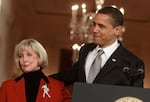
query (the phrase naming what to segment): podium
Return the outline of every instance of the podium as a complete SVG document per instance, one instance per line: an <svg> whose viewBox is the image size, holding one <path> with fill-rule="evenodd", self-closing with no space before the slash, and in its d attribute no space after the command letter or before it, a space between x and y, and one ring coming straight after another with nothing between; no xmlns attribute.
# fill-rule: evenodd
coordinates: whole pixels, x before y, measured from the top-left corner
<svg viewBox="0 0 150 102"><path fill-rule="evenodd" d="M150 89L146 88L133 87L119 86L108 85L96 84L92 84L82 83L76 82L74 85L72 97L72 102L150 102Z"/></svg>

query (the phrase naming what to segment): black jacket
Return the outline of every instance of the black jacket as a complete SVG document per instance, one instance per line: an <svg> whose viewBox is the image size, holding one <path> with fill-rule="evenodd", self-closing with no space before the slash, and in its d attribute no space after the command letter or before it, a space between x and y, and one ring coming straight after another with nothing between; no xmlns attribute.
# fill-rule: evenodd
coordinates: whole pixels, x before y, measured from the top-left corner
<svg viewBox="0 0 150 102"><path fill-rule="evenodd" d="M120 44L120 45L110 57L104 66L98 74L95 79L93 83L107 84L111 85L130 86L143 87L144 71L144 62L132 53L125 48ZM86 56L88 55L89 51L93 50L97 45L93 43L89 43L91 44L85 44L80 50L79 54L79 58L77 62L73 65L73 67L66 71L61 72L53 75L50 76L52 77L63 81L68 85L72 84L75 82L86 82L85 73L85 67Z"/></svg>

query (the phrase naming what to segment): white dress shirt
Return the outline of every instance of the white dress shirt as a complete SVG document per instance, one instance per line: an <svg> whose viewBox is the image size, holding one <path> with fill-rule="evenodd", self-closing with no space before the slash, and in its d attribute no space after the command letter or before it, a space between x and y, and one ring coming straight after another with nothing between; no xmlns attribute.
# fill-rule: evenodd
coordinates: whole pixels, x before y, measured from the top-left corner
<svg viewBox="0 0 150 102"><path fill-rule="evenodd" d="M103 48L104 53L101 55L102 58L102 62L101 67L103 67L106 62L112 54L118 47L120 45L117 40L113 43L113 44L105 48ZM101 49L98 45L97 47L88 53L85 64L85 69L86 79L87 79L90 68L93 62L96 57L97 53L98 50Z"/></svg>

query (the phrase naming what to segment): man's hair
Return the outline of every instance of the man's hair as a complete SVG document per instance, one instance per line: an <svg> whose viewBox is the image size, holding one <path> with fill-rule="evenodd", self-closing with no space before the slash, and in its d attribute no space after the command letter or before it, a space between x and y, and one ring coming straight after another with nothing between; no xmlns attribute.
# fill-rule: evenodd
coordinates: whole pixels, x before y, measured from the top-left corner
<svg viewBox="0 0 150 102"><path fill-rule="evenodd" d="M114 22L113 26L115 27L121 25L121 27L124 23L124 19L123 15L120 11L119 9L109 6L105 7L104 7L96 12L98 13L96 14L106 14L110 16L110 18L111 16L114 21Z"/></svg>

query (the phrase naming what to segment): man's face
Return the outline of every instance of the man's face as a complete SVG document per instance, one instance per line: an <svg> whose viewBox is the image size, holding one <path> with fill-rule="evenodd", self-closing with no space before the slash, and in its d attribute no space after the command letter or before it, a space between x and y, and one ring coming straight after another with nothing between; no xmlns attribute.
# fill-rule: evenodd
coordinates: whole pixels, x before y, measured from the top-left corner
<svg viewBox="0 0 150 102"><path fill-rule="evenodd" d="M119 32L119 28L117 27L113 27L113 23L114 23L113 19L108 15L104 14L96 14L93 21L93 25L92 29L93 33L93 38L94 42L98 44L103 48L108 46L112 44L116 40L119 33L118 30Z"/></svg>

